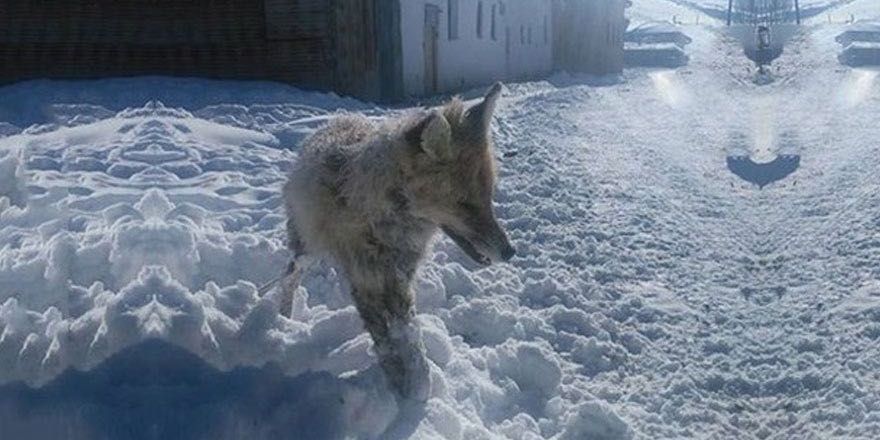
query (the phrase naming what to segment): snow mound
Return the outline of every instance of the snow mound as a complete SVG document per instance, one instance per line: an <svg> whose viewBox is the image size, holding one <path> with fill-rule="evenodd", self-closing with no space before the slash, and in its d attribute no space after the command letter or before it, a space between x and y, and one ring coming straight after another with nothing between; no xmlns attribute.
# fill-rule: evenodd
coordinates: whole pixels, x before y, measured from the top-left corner
<svg viewBox="0 0 880 440"><path fill-rule="evenodd" d="M286 378L316 378L327 386L307 385L315 401L341 399L348 403L326 413L342 427L330 436L441 438L551 437L562 434L574 404L595 399L580 392L562 398L564 372L573 368L543 339L556 332L531 311L523 321L523 308L509 292L495 299L483 295L526 287L511 266L472 273L454 245L443 240L417 282L419 321L433 373L432 399L422 409L397 405L377 368L370 341L348 295L346 282L332 266L320 265L308 275L296 295L292 320L279 317L274 303L258 296L258 287L280 274L288 261L279 191L296 150L287 149L335 112L304 104L213 105L192 111L151 101L115 111L94 104L53 106L50 119L0 140L0 192L3 202L0 257L0 384L27 383L37 395L69 385L71 370L84 371L77 381L110 367L158 341L194 355L219 377L238 377L242 368L275 368ZM574 288L529 276L535 299L554 292L576 295ZM59 430L79 424L57 417ZM17 429L26 433L33 426L19 420ZM206 410L215 413L229 410L223 405ZM496 323L475 326L475 319ZM137 413L116 416L136 419ZM606 343L603 349L620 351Z"/></svg>
<svg viewBox="0 0 880 440"><path fill-rule="evenodd" d="M628 425L624 422L610 409L606 405L596 402L589 402L578 406L576 411L569 420L568 425L560 440L577 440L581 439L600 440L627 440L632 439L633 435Z"/></svg>

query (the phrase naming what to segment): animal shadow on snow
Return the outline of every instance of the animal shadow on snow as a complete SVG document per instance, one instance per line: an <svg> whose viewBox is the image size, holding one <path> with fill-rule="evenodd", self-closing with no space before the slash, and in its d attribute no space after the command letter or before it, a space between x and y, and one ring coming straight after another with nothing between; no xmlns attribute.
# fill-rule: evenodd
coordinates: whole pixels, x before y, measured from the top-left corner
<svg viewBox="0 0 880 440"><path fill-rule="evenodd" d="M21 439L65 438L70 440L125 439L139 440L182 439L341 439L352 433L347 431L345 392L358 378L339 379L328 373L308 373L288 378L274 363L258 368L239 368L226 372L215 369L198 357L180 348L158 340L150 340L119 352L89 372L69 370L43 387L34 389L20 383L0 386L0 438ZM389 429L392 438L406 438L414 427L403 424ZM400 413L418 417L419 408L403 408ZM369 370L363 374L377 376L379 371Z"/></svg>

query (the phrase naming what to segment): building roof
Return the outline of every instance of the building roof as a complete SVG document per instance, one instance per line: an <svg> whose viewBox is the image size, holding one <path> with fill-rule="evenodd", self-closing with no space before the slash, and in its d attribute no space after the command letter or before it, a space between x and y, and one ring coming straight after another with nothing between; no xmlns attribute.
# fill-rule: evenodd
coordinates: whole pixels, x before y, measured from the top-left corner
<svg viewBox="0 0 880 440"><path fill-rule="evenodd" d="M675 42L682 46L691 43L692 39L682 32L678 26L672 23L665 21L656 21L654 22L645 22L638 25L627 31L625 37L625 41L642 42Z"/></svg>
<svg viewBox="0 0 880 440"><path fill-rule="evenodd" d="M673 33L680 32L679 26L667 21L654 21L652 22L643 22L632 28L627 31L629 33L643 34L664 33Z"/></svg>
<svg viewBox="0 0 880 440"><path fill-rule="evenodd" d="M835 40L842 45L846 46L855 41L860 41L864 40L873 41L880 41L880 21L869 21L865 20L856 22L847 26L843 32L837 36Z"/></svg>
<svg viewBox="0 0 880 440"><path fill-rule="evenodd" d="M880 33L880 21L866 20L862 20L851 24L847 26L844 32L875 32Z"/></svg>

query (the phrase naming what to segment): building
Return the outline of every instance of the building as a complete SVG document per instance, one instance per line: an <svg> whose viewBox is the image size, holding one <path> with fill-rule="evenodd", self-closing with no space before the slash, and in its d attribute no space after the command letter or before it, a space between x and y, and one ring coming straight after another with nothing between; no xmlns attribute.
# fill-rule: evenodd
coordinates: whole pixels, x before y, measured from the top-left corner
<svg viewBox="0 0 880 440"><path fill-rule="evenodd" d="M606 74L621 72L624 66L623 36L628 24L624 12L629 0L401 0L402 75L405 96L414 96L453 91L498 80L525 80L543 77L555 70L565 70L574 73Z"/></svg>
<svg viewBox="0 0 880 440"><path fill-rule="evenodd" d="M855 42L863 42L880 43L880 22L876 21L859 21L846 26L845 31L836 37L836 41L842 45L847 46Z"/></svg>
<svg viewBox="0 0 880 440"><path fill-rule="evenodd" d="M674 44L681 48L693 42L691 38L684 34L678 26L669 22L644 22L625 32L624 42L629 43L634 43L639 45L650 44Z"/></svg>
<svg viewBox="0 0 880 440"><path fill-rule="evenodd" d="M502 80L522 80L543 77L557 68L575 72L604 73L619 71L623 66L624 0L67 0L63 2L0 0L0 84L35 78L90 78L114 76L170 75L233 79L267 79L374 100L391 100L449 92Z"/></svg>
<svg viewBox="0 0 880 440"><path fill-rule="evenodd" d="M625 16L625 10L629 5L629 0L553 0L553 21L555 39L553 46L553 55L555 67L564 71L598 74L605 74L623 71L624 63L624 34L629 23Z"/></svg>
<svg viewBox="0 0 880 440"><path fill-rule="evenodd" d="M499 80L527 79L544 76L553 70L552 45L551 2L547 0L408 0L400 2L401 14L402 78L405 96L427 95L458 90Z"/></svg>
<svg viewBox="0 0 880 440"><path fill-rule="evenodd" d="M269 79L317 89L329 89L370 99L394 95L380 79L384 69L395 69L388 57L394 55L380 46L392 44L396 0L86 0L40 1L0 0L0 84L34 78L85 78L144 75L169 75L232 79Z"/></svg>
<svg viewBox="0 0 880 440"><path fill-rule="evenodd" d="M836 41L841 44L843 48L838 58L841 63L853 67L859 67L876 66L880 65L880 22L874 21L860 21L847 26L845 31L836 37Z"/></svg>
<svg viewBox="0 0 880 440"><path fill-rule="evenodd" d="M624 42L624 58L626 67L657 67L674 68L686 65L689 61L689 57L684 50L685 46L691 43L692 39L683 33L675 24L667 22L646 22L636 26L625 33Z"/></svg>

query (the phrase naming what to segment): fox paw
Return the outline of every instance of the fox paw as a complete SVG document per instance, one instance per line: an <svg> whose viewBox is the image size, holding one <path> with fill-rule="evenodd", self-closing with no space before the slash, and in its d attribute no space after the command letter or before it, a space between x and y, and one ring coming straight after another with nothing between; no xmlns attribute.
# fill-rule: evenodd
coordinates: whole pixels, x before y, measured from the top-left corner
<svg viewBox="0 0 880 440"><path fill-rule="evenodd" d="M425 349L421 337L421 333L415 325L411 323L403 327L391 332L392 337L387 344L377 345L376 350L382 368L391 386L402 398L422 402L427 401L431 391L430 366L425 353Z"/></svg>

